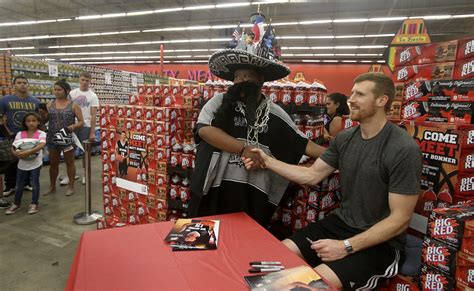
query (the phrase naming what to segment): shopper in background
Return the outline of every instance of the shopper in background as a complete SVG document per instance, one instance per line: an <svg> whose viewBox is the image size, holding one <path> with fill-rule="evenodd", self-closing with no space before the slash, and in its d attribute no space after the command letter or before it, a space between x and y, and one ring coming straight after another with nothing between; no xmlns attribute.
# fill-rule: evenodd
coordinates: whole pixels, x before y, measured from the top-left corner
<svg viewBox="0 0 474 291"><path fill-rule="evenodd" d="M288 67L264 57L255 55L254 51L264 51L260 49L250 51L231 49L215 53L209 60L209 67L214 75L227 80L233 81L234 85L229 87L226 94L214 96L203 108L199 116L195 133L195 140L199 144L195 162L196 166L191 181L191 199L188 214L192 216L200 216L244 211L263 226L268 226L271 217L282 197L288 185L288 180L270 171L258 170L251 173L245 169L240 156L259 158L250 149L259 147L269 154L291 164L297 164L304 154L313 157L319 156L325 149L308 140L306 136L298 130L295 124L286 112L261 93L261 89L264 82L283 78L291 72ZM222 64L221 59L226 59L228 63Z"/></svg>
<svg viewBox="0 0 474 291"><path fill-rule="evenodd" d="M28 214L36 214L39 210L38 206L40 191L40 185L39 178L42 165L42 150L46 144L46 133L38 129L41 123L41 119L38 113L30 112L25 115L22 123L23 131L18 132L14 140L12 151L19 158L17 173L15 197L14 203L11 206L5 213L8 215L16 213L20 209L24 186L27 181L26 179L31 176L31 181L33 185L32 197L32 201L28 208Z"/></svg>
<svg viewBox="0 0 474 291"><path fill-rule="evenodd" d="M325 124L324 137L325 141L329 141L333 139L340 131L344 129L342 115L349 115L350 111L347 102L347 98L344 94L338 93L331 93L326 99L326 107L328 119Z"/></svg>
<svg viewBox="0 0 474 291"><path fill-rule="evenodd" d="M16 135L16 134L22 130L22 124L24 116L29 112L36 112L41 102L36 98L29 96L28 87L28 79L23 76L16 76L13 80L13 85L15 90L15 94L5 96L0 99L0 113L3 117L3 121L10 132L13 136L7 137L13 139ZM3 194L7 196L14 192L16 183L18 159L15 159L8 168L5 173L5 187ZM27 184L24 189L31 191L33 190L27 177Z"/></svg>
<svg viewBox="0 0 474 291"><path fill-rule="evenodd" d="M420 150L414 140L401 128L387 121L386 116L394 97L395 88L392 81L389 77L379 73L365 73L355 79L352 94L348 101L350 106L350 118L360 124L337 135L325 153L310 167L306 168L287 164L269 156L260 149L253 149L254 153L259 153L262 167L273 171L299 184L315 185L337 169L341 172L341 207L324 219L310 225L283 241L285 245L312 265L319 274L331 282L334 287L348 289L374 289L380 278L395 276L403 260L407 229L419 194L422 163ZM251 159L245 159L246 168L250 168L254 164Z"/></svg>
<svg viewBox="0 0 474 291"><path fill-rule="evenodd" d="M54 84L54 94L57 98L48 104L49 126L47 137L47 142L50 159L50 186L49 190L45 195L56 192L56 182L59 170L60 154L63 153L67 169L67 174L70 181L66 196L74 195L74 179L76 171L75 166L75 145L73 135L74 132L83 126L83 118L81 109L79 105L75 104L70 100L69 95L71 89L69 84L65 80L60 80Z"/></svg>
<svg viewBox="0 0 474 291"><path fill-rule="evenodd" d="M91 76L90 72L82 71L79 78L80 83L80 87L73 90L70 93L71 100L76 104L80 106L84 120L84 126L76 130L76 134L81 142L88 140L92 143L95 139L95 128L97 112L99 106L99 102L98 97L90 88L91 80ZM69 180L68 176L60 177L60 185L69 185ZM83 171L81 175L82 184L85 184L85 175L84 171L85 167L85 161L83 157Z"/></svg>

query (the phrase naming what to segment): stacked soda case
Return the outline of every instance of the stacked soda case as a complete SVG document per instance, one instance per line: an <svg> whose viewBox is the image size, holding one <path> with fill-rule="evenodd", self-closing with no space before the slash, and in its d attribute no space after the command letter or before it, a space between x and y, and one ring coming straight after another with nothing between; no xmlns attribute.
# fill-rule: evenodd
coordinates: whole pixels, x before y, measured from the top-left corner
<svg viewBox="0 0 474 291"><path fill-rule="evenodd" d="M143 105L147 100L146 90L139 89L140 94L130 95L130 101L135 105L105 105L100 108L101 139L103 170L103 191L105 220L97 224L99 228L139 224L166 220L175 216L179 217L186 211L182 206L179 213L174 207L172 201L179 197L183 203L189 200L190 196L189 187L189 177L180 176L173 168L179 167L186 170L193 168L194 152L191 130L198 116L191 106L184 106L183 101L189 99L192 106L193 96L189 95L192 91L186 91L185 95L177 92L172 95L163 94L168 86L153 86L153 102L157 105L161 105L169 96L173 102L168 106L149 106ZM184 88L180 86L175 86L182 93Z"/></svg>
<svg viewBox="0 0 474 291"><path fill-rule="evenodd" d="M282 106L305 106L314 107L325 104L325 99L327 94L327 90L325 86L317 81L310 84L305 82L300 82L296 83L288 81L288 82L275 81L273 82L267 82L263 84L262 92L265 96L270 97L273 102ZM203 101L205 102L213 97L217 94L226 92L227 88L234 83L227 81L213 81L209 80L205 84L203 92Z"/></svg>
<svg viewBox="0 0 474 291"><path fill-rule="evenodd" d="M324 121L323 117L325 100L327 93L327 89L323 84L316 82L311 83L301 82L296 83L288 81L289 82L274 81L276 82L265 82L262 88L262 93L269 98L276 104L283 108L291 116L301 132L305 133L309 140L320 142L324 134ZM226 81L209 81L205 85L203 92L203 104L218 94L225 93L232 82Z"/></svg>
<svg viewBox="0 0 474 291"><path fill-rule="evenodd" d="M440 122L458 124L473 124L472 116L474 97L474 55L473 48L474 38L464 39L413 47L401 47L396 49L394 78L396 83L396 99L392 107L395 116L399 114L402 120L412 120L430 122Z"/></svg>
<svg viewBox="0 0 474 291"><path fill-rule="evenodd" d="M474 205L471 200L461 205L454 205L449 207L434 209L431 213L428 222L427 236L424 238L422 253L422 266L419 281L419 286L421 290L454 290L455 286L457 290L471 290L474 286Z"/></svg>
<svg viewBox="0 0 474 291"><path fill-rule="evenodd" d="M284 237L298 230L303 228L310 223L324 218L339 206L340 198L340 190L339 173L332 174L316 186L304 186L296 184L290 184L286 191L282 200L273 215L271 221L271 226L272 232L278 236ZM304 166L310 166L309 162Z"/></svg>
<svg viewBox="0 0 474 291"><path fill-rule="evenodd" d="M422 193L415 209L415 213L423 216L428 217L433 209L440 207L444 207L474 198L474 126L470 125L454 125L438 123L426 123L405 121L401 126L406 129L409 135L413 137L422 152L423 164L421 183Z"/></svg>

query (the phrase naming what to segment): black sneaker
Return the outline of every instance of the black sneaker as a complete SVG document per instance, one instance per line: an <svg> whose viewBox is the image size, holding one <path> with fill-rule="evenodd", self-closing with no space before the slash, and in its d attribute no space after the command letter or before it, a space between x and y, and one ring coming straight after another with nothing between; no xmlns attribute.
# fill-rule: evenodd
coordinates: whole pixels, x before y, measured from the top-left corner
<svg viewBox="0 0 474 291"><path fill-rule="evenodd" d="M6 197L15 192L15 188L12 188L6 187L3 192L3 196Z"/></svg>
<svg viewBox="0 0 474 291"><path fill-rule="evenodd" d="M0 198L0 209L5 209L9 208L11 204L8 200L4 198Z"/></svg>

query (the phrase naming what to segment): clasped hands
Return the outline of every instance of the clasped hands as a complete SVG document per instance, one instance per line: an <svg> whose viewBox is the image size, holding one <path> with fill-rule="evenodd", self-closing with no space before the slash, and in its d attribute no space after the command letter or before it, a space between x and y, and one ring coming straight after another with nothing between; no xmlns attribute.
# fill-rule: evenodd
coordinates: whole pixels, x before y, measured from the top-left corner
<svg viewBox="0 0 474 291"><path fill-rule="evenodd" d="M269 158L269 156L264 153L261 149L256 148L253 146L246 146L242 154L241 155L242 161L244 162L246 170L254 170L265 169L266 167L266 162L268 162Z"/></svg>

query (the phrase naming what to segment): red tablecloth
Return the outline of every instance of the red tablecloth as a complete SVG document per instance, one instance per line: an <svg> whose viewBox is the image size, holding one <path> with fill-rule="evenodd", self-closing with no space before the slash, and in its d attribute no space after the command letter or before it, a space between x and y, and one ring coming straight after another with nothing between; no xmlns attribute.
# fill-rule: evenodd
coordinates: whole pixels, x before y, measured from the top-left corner
<svg viewBox="0 0 474 291"><path fill-rule="evenodd" d="M294 267L306 264L303 260L291 252L279 241L244 213L234 213L225 215L213 216L209 218L220 220L218 250L173 252L164 239L172 227L172 222L166 222L97 231L90 231L83 233L69 274L66 290L249 290L243 277L248 275L249 261L281 261L286 268Z"/></svg>

